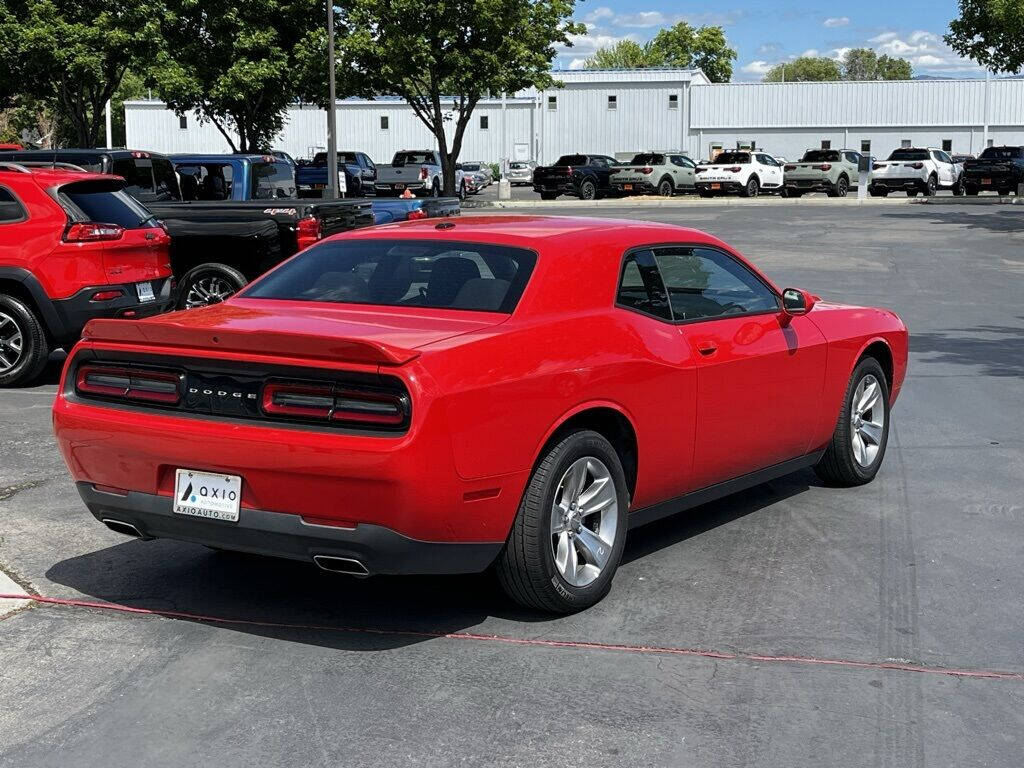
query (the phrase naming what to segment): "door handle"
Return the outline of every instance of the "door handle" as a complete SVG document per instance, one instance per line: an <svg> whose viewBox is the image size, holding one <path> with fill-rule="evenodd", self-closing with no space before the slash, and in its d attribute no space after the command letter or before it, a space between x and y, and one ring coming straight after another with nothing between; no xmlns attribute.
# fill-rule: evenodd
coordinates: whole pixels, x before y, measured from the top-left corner
<svg viewBox="0 0 1024 768"><path fill-rule="evenodd" d="M712 341L701 341L703 342L698 342L697 347L699 353L703 356L711 356L717 351L718 345Z"/></svg>

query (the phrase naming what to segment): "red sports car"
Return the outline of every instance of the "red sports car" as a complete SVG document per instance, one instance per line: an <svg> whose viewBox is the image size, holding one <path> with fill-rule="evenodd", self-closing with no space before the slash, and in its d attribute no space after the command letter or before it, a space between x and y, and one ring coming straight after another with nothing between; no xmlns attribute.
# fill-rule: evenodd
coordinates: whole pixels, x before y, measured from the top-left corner
<svg viewBox="0 0 1024 768"><path fill-rule="evenodd" d="M733 249L704 232L663 224L575 218L500 216L403 223L344 233L304 250L221 305L134 322L93 320L67 362L54 409L55 430L64 457L92 514L114 530L144 539L162 537L315 562L323 569L361 575L477 572L493 565L510 596L529 606L562 613L587 607L607 594L630 528L810 465L837 486L870 482L886 450L890 408L905 378L908 338L900 318L888 310L828 304L800 289L780 290Z"/></svg>

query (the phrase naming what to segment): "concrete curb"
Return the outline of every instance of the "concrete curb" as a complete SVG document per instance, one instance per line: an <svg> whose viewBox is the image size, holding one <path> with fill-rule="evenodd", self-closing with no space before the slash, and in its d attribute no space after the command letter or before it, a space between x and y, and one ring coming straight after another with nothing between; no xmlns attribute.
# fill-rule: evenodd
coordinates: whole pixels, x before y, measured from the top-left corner
<svg viewBox="0 0 1024 768"><path fill-rule="evenodd" d="M625 198L585 201L574 199L548 201L534 200L482 201L463 206L464 210L479 208L525 209L558 207L571 208L678 208L696 206L805 206L894 205L921 204L921 200L913 198L869 198L862 200L856 197L838 198L761 198L751 199L732 197L724 197L707 199L696 197L662 198L654 197L631 197Z"/></svg>
<svg viewBox="0 0 1024 768"><path fill-rule="evenodd" d="M33 601L22 599L0 599L0 619L6 616L30 605ZM25 594L27 591L24 587L16 582L5 573L0 570L0 594Z"/></svg>
<svg viewBox="0 0 1024 768"><path fill-rule="evenodd" d="M1011 196L989 197L965 197L944 197L940 198L936 197L924 199L920 202L930 205L979 205L983 206L1006 205L1024 205L1024 197Z"/></svg>

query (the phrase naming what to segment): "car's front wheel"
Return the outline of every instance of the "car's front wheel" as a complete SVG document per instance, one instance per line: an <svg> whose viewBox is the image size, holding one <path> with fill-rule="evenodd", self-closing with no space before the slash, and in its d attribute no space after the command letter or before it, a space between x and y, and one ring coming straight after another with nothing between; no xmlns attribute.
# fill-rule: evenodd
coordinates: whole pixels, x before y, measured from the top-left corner
<svg viewBox="0 0 1024 768"><path fill-rule="evenodd" d="M886 376L877 360L867 356L859 362L852 374L846 391L842 409L831 442L815 468L818 475L828 483L843 486L861 485L871 481L877 473L884 457L889 429L889 391Z"/></svg>
<svg viewBox="0 0 1024 768"><path fill-rule="evenodd" d="M614 447L601 435L588 429L568 433L545 453L530 478L505 547L496 564L496 571L503 588L515 601L530 608L559 613L570 613L584 609L596 603L606 595L622 555L626 534L629 497L623 468Z"/></svg>
<svg viewBox="0 0 1024 768"><path fill-rule="evenodd" d="M759 195L760 189L759 180L755 177L751 177L746 184L741 190L741 196L749 198L756 197Z"/></svg>
<svg viewBox="0 0 1024 768"><path fill-rule="evenodd" d="M192 269L182 278L179 288L177 309L191 309L218 303L224 301L247 284L247 280L241 272L227 265L210 263L200 265Z"/></svg>
<svg viewBox="0 0 1024 768"><path fill-rule="evenodd" d="M672 197L674 193L674 185L671 179L666 177L659 182L658 191L659 196L664 197Z"/></svg>

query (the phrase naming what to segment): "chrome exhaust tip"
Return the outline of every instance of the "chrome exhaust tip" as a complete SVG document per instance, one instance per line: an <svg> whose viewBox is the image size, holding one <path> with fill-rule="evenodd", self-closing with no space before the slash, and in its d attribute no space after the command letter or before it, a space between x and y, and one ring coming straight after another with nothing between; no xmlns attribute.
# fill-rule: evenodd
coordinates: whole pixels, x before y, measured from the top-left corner
<svg viewBox="0 0 1024 768"><path fill-rule="evenodd" d="M326 555L314 555L313 560L317 566L323 570L335 573L340 573L360 577L365 577L369 576L369 571L363 563L355 559L350 558Z"/></svg>
<svg viewBox="0 0 1024 768"><path fill-rule="evenodd" d="M125 535L140 539L146 539L151 538L144 535L132 524L119 520L107 518L103 518L102 521L108 528L115 532Z"/></svg>

